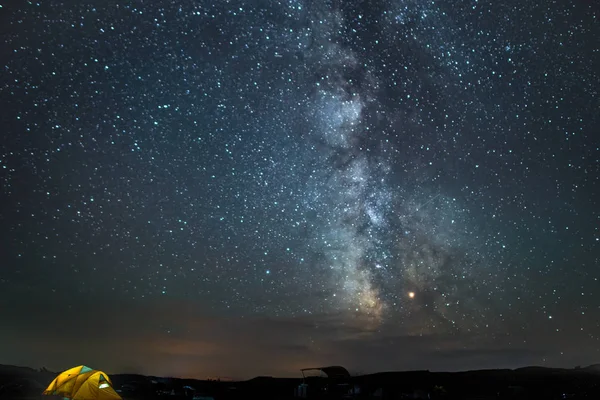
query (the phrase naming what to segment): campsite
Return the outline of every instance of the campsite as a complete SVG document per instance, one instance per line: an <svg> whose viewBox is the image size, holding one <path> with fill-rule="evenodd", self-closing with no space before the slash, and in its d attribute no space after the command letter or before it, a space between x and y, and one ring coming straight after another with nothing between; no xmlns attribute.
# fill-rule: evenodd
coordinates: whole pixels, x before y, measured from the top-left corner
<svg viewBox="0 0 600 400"><path fill-rule="evenodd" d="M447 373L424 371L388 372L357 376L350 375L346 369L340 366L309 368L301 370L298 378L257 377L253 379L238 382L173 378L125 374L110 374L82 365L59 372L23 367L0 365L0 399L31 400L71 399L78 400L162 399L167 400L229 400L254 399L283 400L306 399L372 399L376 400L407 399L478 399L600 399L600 365L569 369L559 369L532 367L509 370L487 370ZM311 370L318 374L308 374Z"/></svg>

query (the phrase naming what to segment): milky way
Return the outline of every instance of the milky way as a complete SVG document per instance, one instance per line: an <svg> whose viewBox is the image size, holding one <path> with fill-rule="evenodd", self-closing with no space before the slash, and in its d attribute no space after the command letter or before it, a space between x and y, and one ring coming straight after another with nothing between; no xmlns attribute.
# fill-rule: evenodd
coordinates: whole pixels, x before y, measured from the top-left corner
<svg viewBox="0 0 600 400"><path fill-rule="evenodd" d="M51 298L69 287L79 296L145 303L177 299L198 303L205 312L231 317L308 318L318 327L326 316L374 337L393 330L394 335L476 335L478 343L505 339L509 346L529 346L534 331L563 335L560 317L572 336L598 351L600 310L597 292L599 244L598 168L598 26L593 5L575 2L561 6L473 1L316 1L248 2L233 1L195 2L70 3L57 7L29 2L18 10L4 5L1 89L3 138L0 149L2 255L12 267L1 269L0 288L6 292Z"/></svg>

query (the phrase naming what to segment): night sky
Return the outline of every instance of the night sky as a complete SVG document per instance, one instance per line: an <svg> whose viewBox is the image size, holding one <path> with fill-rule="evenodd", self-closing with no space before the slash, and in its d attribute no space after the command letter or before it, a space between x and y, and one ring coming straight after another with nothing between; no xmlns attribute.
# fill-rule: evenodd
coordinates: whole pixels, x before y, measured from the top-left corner
<svg viewBox="0 0 600 400"><path fill-rule="evenodd" d="M354 373L412 369L457 370L535 365L569 367L600 362L600 11L596 1L375 0L187 1L5 1L0 1L0 363L63 369L82 363L111 373L126 372L173 376L250 378L257 375L299 376L299 368L340 363Z"/></svg>

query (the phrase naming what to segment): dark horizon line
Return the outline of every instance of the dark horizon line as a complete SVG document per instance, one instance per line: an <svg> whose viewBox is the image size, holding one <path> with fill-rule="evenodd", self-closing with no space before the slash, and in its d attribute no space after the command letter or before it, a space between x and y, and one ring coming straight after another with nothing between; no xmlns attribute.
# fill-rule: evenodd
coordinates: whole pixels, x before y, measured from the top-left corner
<svg viewBox="0 0 600 400"><path fill-rule="evenodd" d="M474 372L505 371L515 371L527 369L559 370L568 371L572 371L596 369L600 372L600 363L595 363L584 366L566 367L557 367L533 365L527 365L515 368L488 368L478 369L456 370L452 371L446 370L442 371L425 369L417 370L386 370L368 373L351 373L350 377L364 377L382 374L421 373L456 374ZM161 376L157 375L132 372L121 372L117 373L106 373L110 376L118 376L135 375L150 378L188 380L201 381L242 382L247 382L252 380L261 378L276 379L304 379L300 376L293 377L289 376L259 375L246 379L236 379L229 377L201 378L195 377ZM0 364L0 367L20 369L27 369L38 373L45 372L55 374L59 374L65 370L53 371L44 367L36 368L25 366L6 364ZM325 367L313 367L316 369ZM297 370L300 374L301 369ZM106 370L99 369L104 372Z"/></svg>

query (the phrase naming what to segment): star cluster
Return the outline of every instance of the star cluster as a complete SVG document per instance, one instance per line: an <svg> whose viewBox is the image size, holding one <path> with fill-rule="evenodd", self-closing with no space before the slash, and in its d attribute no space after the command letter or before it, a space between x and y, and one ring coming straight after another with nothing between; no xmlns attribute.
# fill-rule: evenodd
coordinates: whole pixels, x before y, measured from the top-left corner
<svg viewBox="0 0 600 400"><path fill-rule="evenodd" d="M528 346L540 331L557 335L551 349L562 348L566 333L598 354L600 347L599 249L600 241L598 99L600 31L593 2L540 4L521 2L383 0L379 1L227 1L209 2L68 2L56 7L46 2L2 5L2 39L0 185L3 265L0 275L2 298L16 293L43 298L68 290L81 297L110 297L132 302L193 301L209 312L233 317L316 318L333 315L345 322L360 321L359 330L373 335L400 326L404 335L474 335L481 343L502 337L510 345Z"/></svg>

